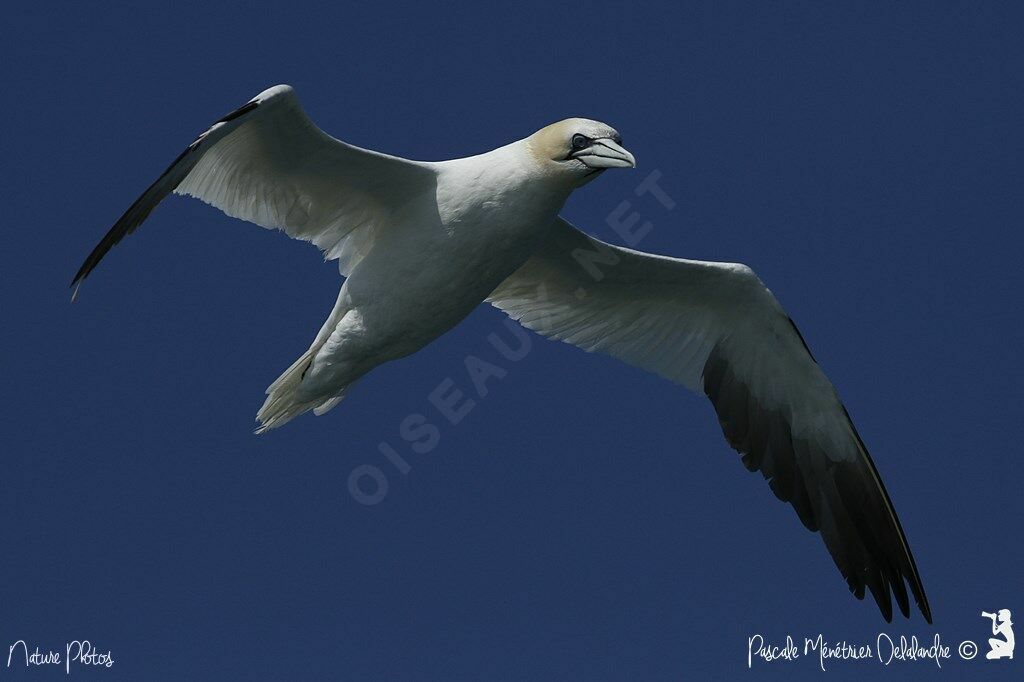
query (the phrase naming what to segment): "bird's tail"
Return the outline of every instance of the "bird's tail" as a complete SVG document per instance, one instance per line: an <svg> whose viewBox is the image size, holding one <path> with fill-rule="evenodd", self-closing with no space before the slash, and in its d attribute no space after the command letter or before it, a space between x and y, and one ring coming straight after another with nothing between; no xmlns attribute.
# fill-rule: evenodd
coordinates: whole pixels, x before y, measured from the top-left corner
<svg viewBox="0 0 1024 682"><path fill-rule="evenodd" d="M278 428L299 415L311 410L318 416L324 414L339 403L351 388L352 383L331 395L307 399L300 397L298 389L320 346L316 344L301 356L266 389L267 397L256 418L260 425L254 433L261 434L271 429Z"/></svg>

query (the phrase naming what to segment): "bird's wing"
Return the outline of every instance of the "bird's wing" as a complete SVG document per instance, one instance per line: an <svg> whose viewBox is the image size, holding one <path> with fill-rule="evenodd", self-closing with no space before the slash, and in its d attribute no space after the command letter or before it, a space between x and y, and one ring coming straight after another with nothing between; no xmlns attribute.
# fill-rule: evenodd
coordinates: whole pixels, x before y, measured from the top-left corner
<svg viewBox="0 0 1024 682"><path fill-rule="evenodd" d="M760 470L778 498L791 504L808 530L818 531L855 596L862 598L868 587L887 621L892 619L891 591L905 616L910 615L905 579L923 615L931 623L930 609L904 533L873 462L831 383L816 363L791 319L753 272L745 265L684 260L647 254L599 242L560 220L537 253L493 292L488 301L530 329L581 348L610 355L707 395L713 404L726 438L749 470Z"/></svg>
<svg viewBox="0 0 1024 682"><path fill-rule="evenodd" d="M376 226L383 224L396 204L432 189L435 175L430 166L348 145L324 133L307 118L292 88L281 84L263 92L238 109L222 118L200 135L126 211L85 260L71 284L77 287L114 245L137 228L170 192L197 197L230 215L267 228L281 229L294 238L309 241L318 246L328 259L339 259L342 272L346 274L371 246Z"/></svg>

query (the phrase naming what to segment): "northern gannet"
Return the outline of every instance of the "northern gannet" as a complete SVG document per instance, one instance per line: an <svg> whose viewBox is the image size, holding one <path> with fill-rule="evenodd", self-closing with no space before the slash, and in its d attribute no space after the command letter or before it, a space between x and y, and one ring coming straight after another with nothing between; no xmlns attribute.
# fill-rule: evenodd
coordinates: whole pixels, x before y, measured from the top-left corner
<svg viewBox="0 0 1024 682"><path fill-rule="evenodd" d="M892 618L891 592L905 617L909 617L907 584L924 617L931 623L931 612L907 540L873 462L831 383L816 363L792 320L750 268L741 264L694 261L653 255L603 243L579 231L557 214L570 194L608 168L632 168L636 163L613 128L595 121L573 117L548 126L528 137L480 155L441 162L416 162L355 147L328 136L309 121L291 87L282 84L266 90L204 131L128 209L85 260L72 283L75 291L109 250L141 224L170 192L196 197L230 215L316 244L345 276L335 306L311 345L267 390L268 398L258 413L259 433L280 426L308 410L321 415L339 403L361 377L378 365L415 352L457 324L484 300L542 335L613 356L709 396L725 436L750 471L760 470L778 498L791 504L806 528L818 532L858 600L870 589L887 622Z"/></svg>

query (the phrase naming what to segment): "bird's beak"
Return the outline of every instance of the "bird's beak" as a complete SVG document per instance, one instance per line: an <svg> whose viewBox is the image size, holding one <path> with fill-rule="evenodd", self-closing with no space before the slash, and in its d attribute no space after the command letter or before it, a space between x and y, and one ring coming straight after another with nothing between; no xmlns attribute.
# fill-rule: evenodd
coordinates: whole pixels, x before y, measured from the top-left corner
<svg viewBox="0 0 1024 682"><path fill-rule="evenodd" d="M591 168L599 169L612 168L635 168L635 158L631 153L610 138L599 138L593 140L591 145L572 154L572 156Z"/></svg>

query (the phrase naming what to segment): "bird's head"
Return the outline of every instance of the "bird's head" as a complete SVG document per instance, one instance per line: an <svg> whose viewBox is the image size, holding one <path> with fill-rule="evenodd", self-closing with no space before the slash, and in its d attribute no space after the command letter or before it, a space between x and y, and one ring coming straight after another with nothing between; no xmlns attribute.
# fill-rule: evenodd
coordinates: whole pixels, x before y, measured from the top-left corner
<svg viewBox="0 0 1024 682"><path fill-rule="evenodd" d="M526 139L527 146L535 160L540 164L546 173L567 181L576 187L584 184L608 168L635 168L635 160L632 154L621 146L621 137L616 130L601 122L579 118L569 118L544 127Z"/></svg>

